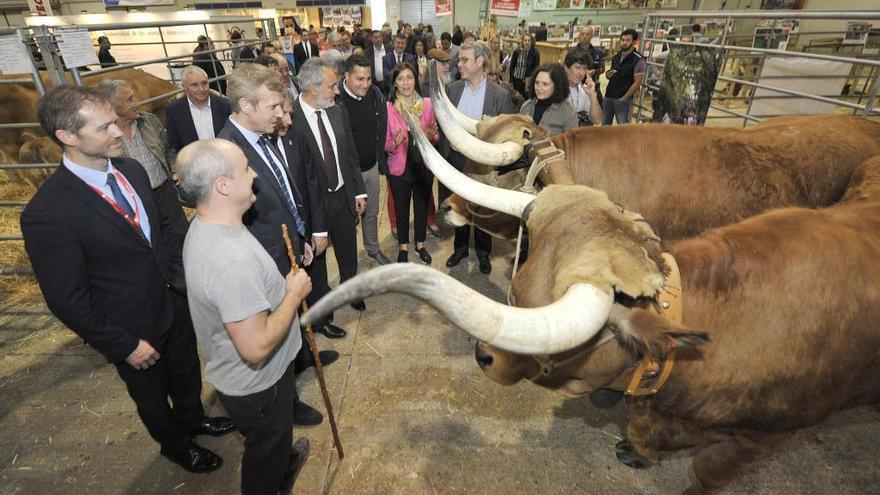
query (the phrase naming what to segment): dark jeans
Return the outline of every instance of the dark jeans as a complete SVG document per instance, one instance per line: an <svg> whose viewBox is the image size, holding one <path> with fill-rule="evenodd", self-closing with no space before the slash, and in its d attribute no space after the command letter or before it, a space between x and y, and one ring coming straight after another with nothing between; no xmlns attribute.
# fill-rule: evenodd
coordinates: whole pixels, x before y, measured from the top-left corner
<svg viewBox="0 0 880 495"><path fill-rule="evenodd" d="M282 488L289 467L296 459L292 458L294 400L296 396L294 367L293 363L274 385L263 391L244 396L229 396L218 391L217 395L221 403L230 415L238 430L245 438L245 444L241 467L241 493L245 495L268 494L275 495Z"/></svg>
<svg viewBox="0 0 880 495"><path fill-rule="evenodd" d="M630 120L630 116L632 112L634 102L632 98L625 102L618 98L614 98L606 96L603 103L603 121L602 125L611 125L614 118L616 117L618 124L628 124Z"/></svg>
<svg viewBox="0 0 880 495"><path fill-rule="evenodd" d="M399 244L409 244L410 224L409 220L410 214L410 203L412 203L414 218L414 240L417 244L426 240L427 208L430 192L431 184L419 181L409 181L389 174L388 179L394 201Z"/></svg>
<svg viewBox="0 0 880 495"><path fill-rule="evenodd" d="M186 299L170 290L174 312L172 326L161 344L152 343L161 356L156 364L145 370L136 370L126 362L116 364L118 373L126 385L130 396L136 404L138 414L149 433L169 454L179 452L190 443L189 431L195 428L205 414L201 401L201 376L195 336Z"/></svg>

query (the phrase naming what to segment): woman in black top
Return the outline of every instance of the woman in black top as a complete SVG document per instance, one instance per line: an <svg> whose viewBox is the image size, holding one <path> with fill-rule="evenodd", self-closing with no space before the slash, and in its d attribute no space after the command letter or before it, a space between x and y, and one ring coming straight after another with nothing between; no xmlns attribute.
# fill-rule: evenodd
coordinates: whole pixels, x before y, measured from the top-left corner
<svg viewBox="0 0 880 495"><path fill-rule="evenodd" d="M534 39L531 35L527 34L522 36L521 45L513 54L509 65L511 85L525 98L529 98L526 91L526 80L540 64L540 58L535 45Z"/></svg>

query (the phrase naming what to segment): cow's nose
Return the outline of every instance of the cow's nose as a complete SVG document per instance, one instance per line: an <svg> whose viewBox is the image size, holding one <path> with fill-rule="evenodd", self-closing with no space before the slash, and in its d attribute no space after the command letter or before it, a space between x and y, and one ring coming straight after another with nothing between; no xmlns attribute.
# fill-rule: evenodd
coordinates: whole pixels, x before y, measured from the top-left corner
<svg viewBox="0 0 880 495"><path fill-rule="evenodd" d="M475 346L475 358L479 366L483 369L485 369L491 366L493 362L493 356L485 351L481 343L477 343Z"/></svg>

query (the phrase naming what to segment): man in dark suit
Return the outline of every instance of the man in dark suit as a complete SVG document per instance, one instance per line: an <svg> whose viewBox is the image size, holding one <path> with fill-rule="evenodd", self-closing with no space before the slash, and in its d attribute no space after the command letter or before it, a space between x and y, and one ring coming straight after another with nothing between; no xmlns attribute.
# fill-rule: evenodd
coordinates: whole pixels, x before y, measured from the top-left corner
<svg viewBox="0 0 880 495"><path fill-rule="evenodd" d="M473 119L480 120L484 115L492 117L502 114L515 113L510 93L500 85L488 80L486 73L488 62L488 54L484 45L472 42L464 42L458 52L458 65L461 79L453 82L445 88L451 102L463 113ZM446 262L446 266L451 267L458 265L460 261L468 256L471 225L455 228L454 250ZM487 274L491 272L491 264L489 258L491 251L491 237L481 230L474 228L474 246L478 260L480 272ZM465 166L465 157L445 144L449 163L460 170ZM448 192L444 186L440 191L440 202L448 196Z"/></svg>
<svg viewBox="0 0 880 495"><path fill-rule="evenodd" d="M385 45L383 39L382 32L378 30L374 30L371 34L371 43L364 53L365 57L371 62L371 76L374 83L387 95L387 91L386 84L387 76L384 71L384 57L393 50L390 45Z"/></svg>
<svg viewBox="0 0 880 495"><path fill-rule="evenodd" d="M222 458L191 441L196 434L222 435L235 429L228 418L206 418L200 399L201 378L194 332L186 300L181 253L182 239L171 226L171 220L156 205L147 174L137 161L120 157L122 133L116 125L117 116L108 100L94 89L63 85L52 89L37 105L41 126L63 149L63 160L56 172L43 184L21 215L21 226L28 255L47 304L54 315L115 365L150 435L161 445L161 454L193 473L217 470L222 464Z"/></svg>
<svg viewBox="0 0 880 495"><path fill-rule="evenodd" d="M304 34L301 41L294 46L294 55L296 63L295 71L298 75L299 70L308 59L319 56L318 33L313 29L309 31L307 36Z"/></svg>
<svg viewBox="0 0 880 495"><path fill-rule="evenodd" d="M327 208L328 232L333 244L340 275L340 283L357 275L357 245L356 226L358 217L365 212L367 196L360 169L357 151L348 122L348 116L344 109L333 104L339 90L336 63L314 57L301 67L299 79L301 92L300 97L294 105L292 128L306 135L313 159L319 170L318 178ZM326 257L320 250L309 272L313 282L313 289L308 302L312 304L329 292L326 268ZM365 302L356 300L351 306L360 311L365 310ZM330 322L322 322L323 327Z"/></svg>
<svg viewBox="0 0 880 495"><path fill-rule="evenodd" d="M383 69L386 81L390 87L392 74L397 64L403 62L408 63L417 68L417 63L414 55L405 51L407 44L407 38L405 34L401 33L395 36L394 41L393 51L387 53L383 61Z"/></svg>
<svg viewBox="0 0 880 495"><path fill-rule="evenodd" d="M168 140L169 146L176 152L194 141L216 137L225 124L228 117L231 113L231 108L227 99L220 96L212 95L209 89L208 78L204 70L196 66L190 65L183 70L181 80L182 85L185 92L185 97L176 100L167 106L165 111Z"/></svg>
<svg viewBox="0 0 880 495"><path fill-rule="evenodd" d="M285 89L275 71L259 64L244 64L229 74L228 89L233 112L218 137L231 141L240 147L257 176L254 182L256 201L244 217L244 224L272 258L282 275L287 275L291 267L280 225L286 225L302 265L307 267L312 264L316 247L315 232L326 232L323 204L307 196L310 187L317 196L317 179L306 177L314 167L310 162L311 156L303 140L294 135L282 140L283 152L269 138L276 130L278 122L284 118L283 105ZM294 407L294 424L304 426L320 423L322 417L318 411L299 400L297 395ZM339 358L336 351L323 351L321 355L322 363L327 364ZM314 362L308 346L303 346L304 360ZM299 181L294 180L294 176L307 178Z"/></svg>

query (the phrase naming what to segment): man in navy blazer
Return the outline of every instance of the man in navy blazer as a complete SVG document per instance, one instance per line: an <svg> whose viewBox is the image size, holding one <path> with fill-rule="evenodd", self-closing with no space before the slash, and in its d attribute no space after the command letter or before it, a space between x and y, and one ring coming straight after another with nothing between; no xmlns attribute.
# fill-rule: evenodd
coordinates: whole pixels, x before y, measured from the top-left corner
<svg viewBox="0 0 880 495"><path fill-rule="evenodd" d="M407 44L407 38L405 34L399 32L394 39L393 50L387 54L383 60L383 70L388 86L393 85L392 76L394 69L398 63L404 62L410 64L417 69L417 63L414 55L405 51Z"/></svg>
<svg viewBox="0 0 880 495"><path fill-rule="evenodd" d="M209 472L222 466L222 458L191 441L195 434L223 435L235 429L229 418L207 418L201 403L201 378L194 331L188 308L182 262L182 237L172 226L171 219L157 207L146 171L137 161L122 156L122 132L116 125L117 116L110 102L97 90L64 85L54 88L39 101L38 114L42 127L63 149L63 159L57 170L40 188L21 214L21 227L31 264L49 310L63 323L115 365L149 434L161 445L161 454L192 472Z"/></svg>
<svg viewBox="0 0 880 495"><path fill-rule="evenodd" d="M178 99L167 106L165 112L169 146L176 152L194 141L216 137L225 124L228 117L231 113L231 107L228 101L221 96L210 94L207 74L201 68L192 65L183 69L181 82L187 96Z"/></svg>

